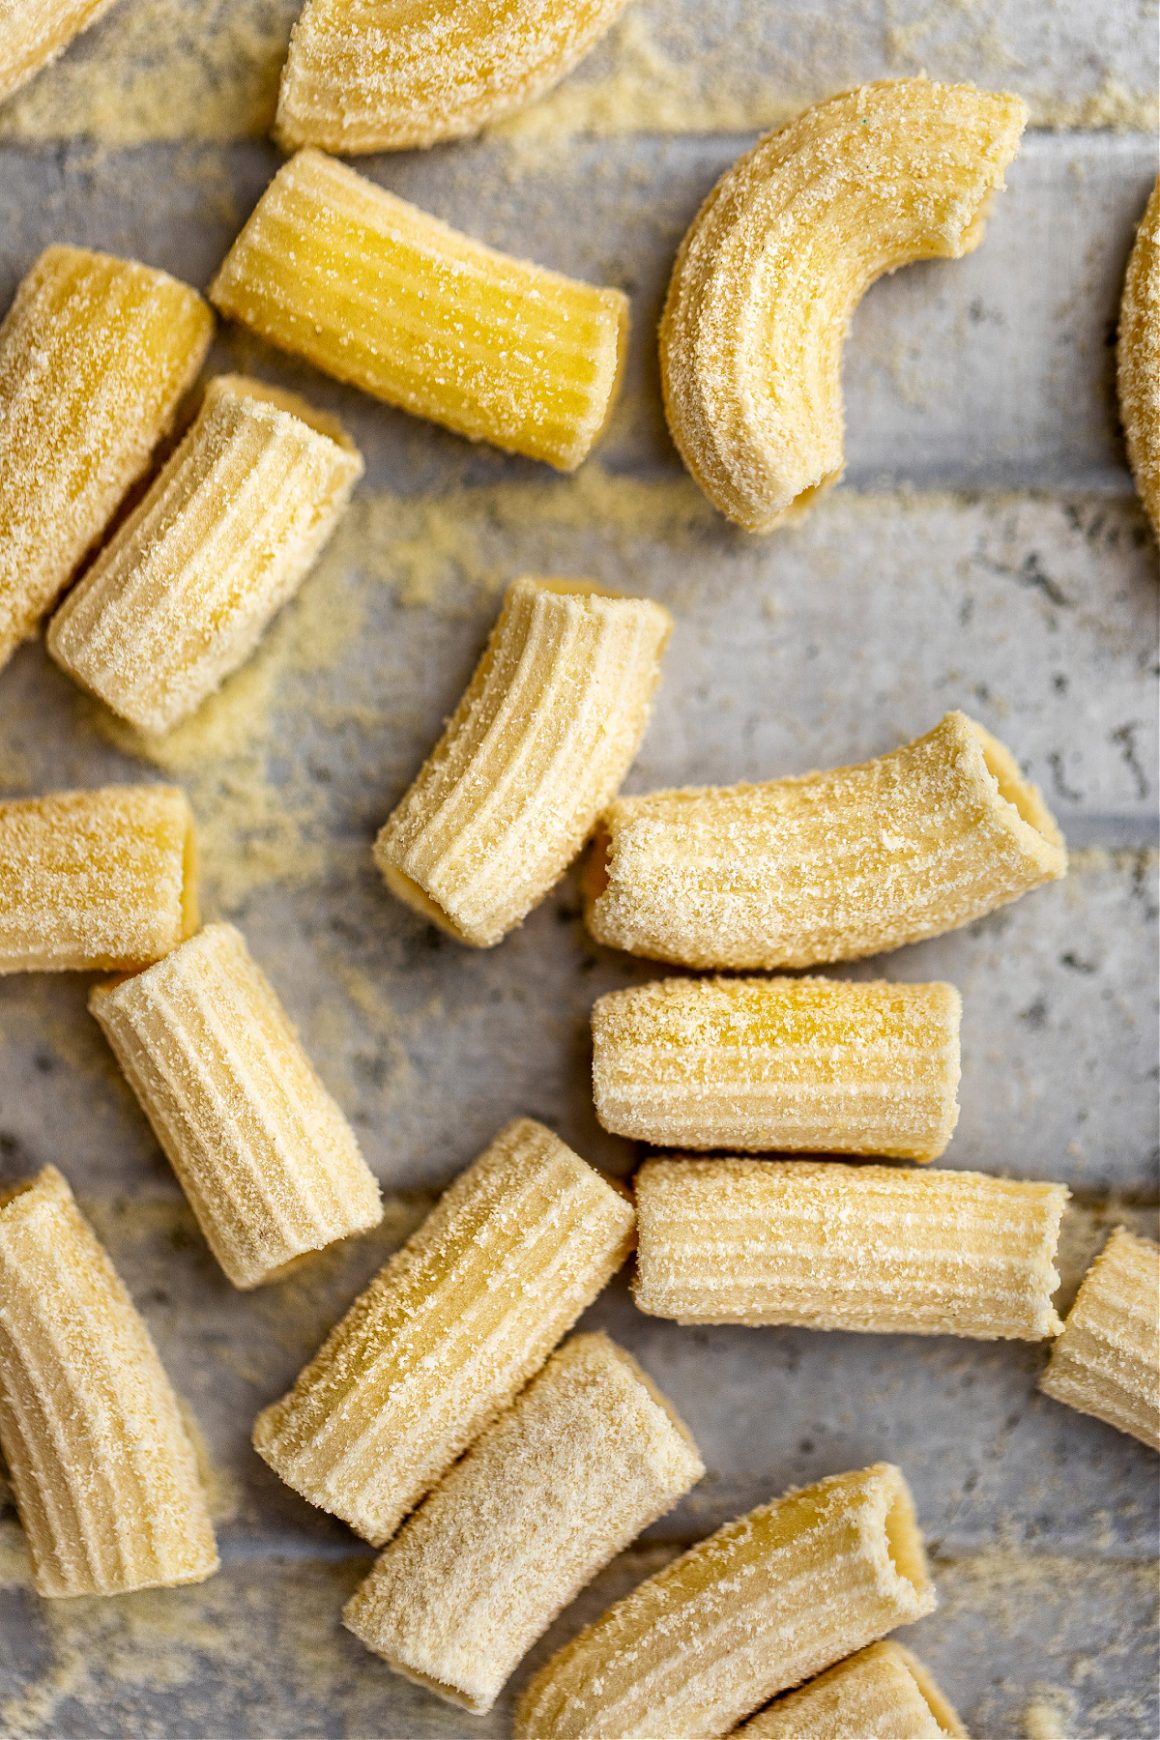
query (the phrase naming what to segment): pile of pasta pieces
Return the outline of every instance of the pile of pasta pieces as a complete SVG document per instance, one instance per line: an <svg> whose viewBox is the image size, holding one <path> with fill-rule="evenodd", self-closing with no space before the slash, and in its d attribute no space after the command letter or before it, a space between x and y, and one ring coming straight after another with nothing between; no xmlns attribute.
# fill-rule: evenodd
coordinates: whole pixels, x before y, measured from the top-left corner
<svg viewBox="0 0 1160 1740"><path fill-rule="evenodd" d="M1118 1228L1094 1262L1064 1323L1052 1305L1066 1188L938 1167L958 1118L960 996L952 985L834 980L811 969L872 956L971 922L1067 872L1060 829L1006 747L960 711L873 762L758 784L617 796L646 728L672 622L662 606L575 580L516 578L460 706L373 845L388 890L465 947L497 947L580 856L585 922L597 942L680 970L598 999L592 1013L594 1102L603 1128L657 1149L627 1191L531 1118L507 1124L352 1305L286 1394L258 1414L253 1447L290 1487L383 1550L342 1618L393 1669L476 1714L490 1710L523 1657L577 1592L706 1472L692 1435L644 1370L606 1335L568 1332L633 1251L638 1309L681 1325L729 1323L1051 1342L1042 1389L1160 1450L1160 1246ZM139 263L54 245L28 271L0 333L0 663L46 622L48 652L69 675L142 733L171 731L242 665L319 556L363 470L346 430L297 396L245 376L212 379L163 465L149 469L206 357L214 316L197 291ZM219 313L392 405L570 472L606 429L625 359L628 299L495 252L386 192L328 154L419 146L472 133L548 90L615 19L624 0L521 0L501 27L495 7L434 5L422 30L378 29L372 7L307 0L283 78L276 136L293 154L261 197L208 292ZM88 1003L183 1186L214 1256L236 1288L262 1287L382 1219L379 1187L262 970L234 925L199 922L195 818L180 788L150 783L0 801L0 971L103 971ZM857 299L884 270L973 249L1025 123L1019 98L917 79L870 84L817 105L757 144L714 187L679 249L659 336L666 415L682 459L711 502L754 534L810 509L842 473L841 342ZM915 1510L902 1470L880 1463L770 1500L667 1564L565 1645L523 1689L514 1731L525 1740L652 1740L660 1735L907 1740L966 1732L921 1661L885 1636L936 1605ZM56 1168L0 1194L0 1435L42 1596L108 1595L201 1581L219 1568L214 1533L182 1414L144 1322ZM1142 219L1125 286L1118 376L1130 457L1150 517L1160 514L1160 196ZM1 99L103 9L91 0L44 0L0 47Z"/></svg>

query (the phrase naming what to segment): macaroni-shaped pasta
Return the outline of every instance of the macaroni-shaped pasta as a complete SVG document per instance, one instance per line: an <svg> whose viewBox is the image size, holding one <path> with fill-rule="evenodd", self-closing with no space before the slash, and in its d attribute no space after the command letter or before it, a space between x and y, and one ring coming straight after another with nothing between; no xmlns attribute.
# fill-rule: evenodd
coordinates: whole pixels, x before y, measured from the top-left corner
<svg viewBox="0 0 1160 1740"><path fill-rule="evenodd" d="M1012 755L984 729L957 711L924 737L865 764L754 785L667 791L619 799L603 814L585 876L587 924L597 941L656 959L699 968L804 967L876 954L965 924L1066 872L1065 844L1037 789L1022 778Z"/></svg>
<svg viewBox="0 0 1160 1740"><path fill-rule="evenodd" d="M321 369L419 417L568 471L579 465L605 428L623 367L629 306L621 291L591 286L489 249L319 152L307 148L281 167L231 249L209 291L221 312L248 325L273 344L302 355Z"/></svg>
<svg viewBox="0 0 1160 1740"><path fill-rule="evenodd" d="M230 1281L244 1290L275 1280L313 1251L379 1224L382 1214L379 1190L346 1119L317 1076L275 992L234 926L213 923L144 972L93 991L89 1002L189 1199L205 1237Z"/></svg>
<svg viewBox="0 0 1160 1740"><path fill-rule="evenodd" d="M0 973L65 970L129 970L148 964L175 947L196 929L198 918L194 819L181 789L162 785L136 785L57 793L35 798L0 802Z"/></svg>
<svg viewBox="0 0 1160 1740"><path fill-rule="evenodd" d="M1155 530L1160 534L1160 183L1158 179L1139 225L1126 275L1120 311L1117 382L1120 408L1131 466L1142 501Z"/></svg>
<svg viewBox="0 0 1160 1740"><path fill-rule="evenodd" d="M144 472L154 446L170 426L179 400L199 369L212 333L212 314L193 289L147 266L72 247L53 246L44 251L22 282L0 332L0 668L22 641L32 636L81 561L106 528L131 485Z"/></svg>
<svg viewBox="0 0 1160 1740"><path fill-rule="evenodd" d="M866 85L819 104L764 138L730 169L709 195L680 247L659 332L662 379L669 426L685 464L714 505L749 531L767 531L833 484L843 471L842 346L853 310L874 279L916 259L961 257L980 243L988 205L1018 147L1027 112L1019 97L914 78Z"/></svg>
<svg viewBox="0 0 1160 1740"><path fill-rule="evenodd" d="M936 1603L910 1493L900 1470L888 1463L837 1476L762 1506L719 1530L630 1593L555 1655L533 1679L516 1710L516 1740L618 1740L627 1735L647 1735L652 1740L719 1737L778 1691L796 1684L890 1631L932 1611Z"/></svg>
<svg viewBox="0 0 1160 1740"><path fill-rule="evenodd" d="M950 984L854 983L818 978L690 980L674 978L608 994L597 1001L592 1012L594 1098L599 1121L609 1132L660 1145L686 1148L865 1154L927 1162L942 1155L952 1135L958 1115L960 997Z"/></svg>
<svg viewBox="0 0 1160 1740"><path fill-rule="evenodd" d="M69 674L142 732L163 733L184 719L248 658L273 615L291 598L333 530L363 469L360 455L334 423L319 424L304 402L244 378L225 376L211 382L198 418L145 497L61 606L48 629L48 652Z"/></svg>
<svg viewBox="0 0 1160 1740"><path fill-rule="evenodd" d="M94 23L113 4L115 0L0 0L0 103L5 100L63 52L75 37Z"/></svg>
<svg viewBox="0 0 1160 1740"><path fill-rule="evenodd" d="M218 1568L217 1551L193 1448L154 1344L108 1257L81 1214L63 1175L49 1166L30 1184L0 1197L0 1440L30 1550L36 1588L43 1596L115 1595L138 1589L203 1581Z"/></svg>
<svg viewBox="0 0 1160 1740"><path fill-rule="evenodd" d="M633 1238L634 1213L628 1198L541 1125L524 1118L506 1126L487 1150L454 1182L419 1229L355 1302L286 1396L260 1413L252 1435L255 1448L286 1483L314 1504L342 1518L374 1545L383 1545L401 1521L486 1426L503 1410L624 1260Z"/></svg>
<svg viewBox="0 0 1160 1740"><path fill-rule="evenodd" d="M350 154L425 146L471 134L529 105L573 69L622 11L627 0L505 0L426 0L418 9L408 0L307 0L292 35L280 86L275 135L288 149L308 144Z"/></svg>
<svg viewBox="0 0 1160 1740"><path fill-rule="evenodd" d="M520 922L561 876L622 781L643 737L671 623L668 612L651 601L607 595L589 584L522 579L511 584L490 641L458 708L424 767L377 837L375 859L392 892L459 940L479 948L493 945Z"/></svg>
<svg viewBox="0 0 1160 1740"><path fill-rule="evenodd" d="M737 1740L968 1740L960 1719L922 1662L895 1641L875 1643L798 1690L787 1694L736 1731Z"/></svg>
<svg viewBox="0 0 1160 1740"><path fill-rule="evenodd" d="M685 1323L767 1324L881 1333L950 1334L975 1339L1044 1339L1061 1328L1051 1300L1060 1278L1054 1264L1067 1189L1058 1184L1014 1181L968 1171L906 1169L807 1162L678 1159L647 1162L637 1177L638 1257L634 1294L641 1311Z"/></svg>
<svg viewBox="0 0 1160 1740"><path fill-rule="evenodd" d="M396 1671L477 1714L489 1710L521 1658L580 1589L643 1529L674 1505L705 1472L689 1432L635 1361L603 1335L580 1335L564 1345L405 1524L344 1610L345 1625Z"/></svg>
<svg viewBox="0 0 1160 1740"><path fill-rule="evenodd" d="M1084 1279L1054 1347L1040 1386L1052 1398L1096 1417L1160 1451L1160 1246L1121 1227L1114 1231Z"/></svg>

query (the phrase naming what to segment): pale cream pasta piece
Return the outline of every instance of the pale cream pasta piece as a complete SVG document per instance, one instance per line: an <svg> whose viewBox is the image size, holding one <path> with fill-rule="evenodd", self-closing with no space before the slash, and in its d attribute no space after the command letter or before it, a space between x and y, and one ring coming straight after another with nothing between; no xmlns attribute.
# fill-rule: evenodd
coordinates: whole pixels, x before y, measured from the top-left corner
<svg viewBox="0 0 1160 1740"><path fill-rule="evenodd" d="M1052 1398L1096 1417L1160 1451L1160 1245L1132 1233L1117 1227L1085 1276L1039 1386Z"/></svg>
<svg viewBox="0 0 1160 1740"><path fill-rule="evenodd" d="M249 1289L278 1279L312 1252L377 1225L383 1216L378 1188L345 1117L316 1074L275 992L234 926L213 923L142 973L93 990L89 1002L180 1181L213 1253L235 1287Z"/></svg>
<svg viewBox="0 0 1160 1740"><path fill-rule="evenodd" d="M626 1257L632 1240L635 1216L629 1199L541 1124L524 1118L507 1125L483 1154L450 1186L426 1220L350 1308L288 1394L258 1415L253 1445L285 1482L312 1503L342 1518L373 1544L382 1545L455 1460L510 1402Z"/></svg>
<svg viewBox="0 0 1160 1740"><path fill-rule="evenodd" d="M936 1603L910 1493L901 1471L888 1463L835 1476L770 1503L727 1525L632 1591L555 1655L531 1682L516 1711L516 1740L715 1740L780 1690L791 1687L891 1631L932 1611Z"/></svg>
<svg viewBox="0 0 1160 1740"><path fill-rule="evenodd" d="M960 997L953 985L845 981L820 978L672 978L604 995L592 1009L594 1097L598 1119L609 1132L658 1145L687 1148L860 1154L925 1161L940 1157L950 1141L958 1116Z"/></svg>
<svg viewBox="0 0 1160 1740"><path fill-rule="evenodd" d="M489 1710L522 1657L581 1588L642 1530L672 1507L705 1472L687 1428L634 1360L605 1336L588 1334L568 1341L409 1519L344 1609L344 1624L395 1671L477 1714Z"/></svg>
<svg viewBox="0 0 1160 1740"><path fill-rule="evenodd" d="M926 736L867 763L754 785L664 791L618 799L602 816L584 878L587 925L597 941L655 959L698 968L796 968L862 957L902 946L965 924L1066 872L1066 845L1037 788L1022 778L1014 758L989 732L959 712L951 712Z"/></svg>
<svg viewBox="0 0 1160 1740"><path fill-rule="evenodd" d="M114 4L114 0L0 0L0 103L58 57L79 34L90 27Z"/></svg>
<svg viewBox="0 0 1160 1740"><path fill-rule="evenodd" d="M714 505L749 531L768 531L834 483L843 470L842 348L851 315L870 283L912 260L961 257L980 243L988 205L1017 149L1027 112L1019 97L914 78L865 85L814 106L763 139L725 174L703 204L678 253L660 329L662 383L670 429L685 464Z"/></svg>
<svg viewBox="0 0 1160 1740"><path fill-rule="evenodd" d="M353 444L303 402L242 377L222 376L210 382L199 416L138 507L116 533L60 607L48 630L48 650L59 666L145 734L166 732L188 716L249 657L274 614L292 597L337 524L363 465Z"/></svg>
<svg viewBox="0 0 1160 1740"><path fill-rule="evenodd" d="M1061 1279L1054 1265L1067 1190L1059 1184L1015 1181L968 1171L909 1169L827 1162L676 1158L646 1162L636 1181L639 1244L634 1296L641 1311L685 1323L735 1323L883 1333L946 1334L978 1339L1044 1339L1061 1328L1051 1299Z"/></svg>
<svg viewBox="0 0 1160 1740"><path fill-rule="evenodd" d="M88 552L105 531L132 484L144 473L154 446L170 426L179 401L199 369L212 335L212 313L195 291L164 273L140 264L73 247L46 248L24 278L0 331L0 667L35 630Z"/></svg>
<svg viewBox="0 0 1160 1740"><path fill-rule="evenodd" d="M799 1690L787 1694L736 1731L737 1740L968 1740L961 1720L921 1661L895 1641L876 1643L834 1667Z"/></svg>
<svg viewBox="0 0 1160 1740"><path fill-rule="evenodd" d="M1119 402L1131 466L1142 501L1155 530L1160 534L1160 181L1156 182L1139 225L1126 274L1120 311L1117 378Z"/></svg>
<svg viewBox="0 0 1160 1740"><path fill-rule="evenodd" d="M198 914L194 818L182 790L161 784L96 788L0 802L0 973L67 970L128 970L148 964L174 948L197 928Z"/></svg>
<svg viewBox="0 0 1160 1740"><path fill-rule="evenodd" d="M435 421L472 440L482 440L569 471L580 464L607 425L624 363L629 304L621 291L593 286L487 248L316 150L306 148L279 169L227 256L208 293L221 312L248 325L270 342L408 412Z"/></svg>
<svg viewBox="0 0 1160 1740"><path fill-rule="evenodd" d="M0 1192L0 1440L30 1550L36 1590L43 1596L110 1595L204 1580L219 1567L216 1548L194 1449L152 1339L106 1253L81 1215L65 1178L49 1166L31 1184Z"/></svg>
<svg viewBox="0 0 1160 1740"><path fill-rule="evenodd" d="M488 646L454 715L420 773L379 834L374 857L392 892L462 942L479 947L492 946L521 921L561 876L627 773L644 734L672 621L666 610L648 600L609 595L589 584L523 578L511 584Z"/></svg>

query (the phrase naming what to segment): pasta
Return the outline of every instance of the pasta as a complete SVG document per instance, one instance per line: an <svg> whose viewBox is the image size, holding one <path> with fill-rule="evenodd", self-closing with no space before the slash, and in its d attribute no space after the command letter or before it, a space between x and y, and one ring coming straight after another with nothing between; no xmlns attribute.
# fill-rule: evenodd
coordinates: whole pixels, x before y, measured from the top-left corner
<svg viewBox="0 0 1160 1740"><path fill-rule="evenodd" d="M145 1588L203 1581L218 1568L216 1547L192 1444L152 1340L104 1250L79 1212L66 1180L50 1166L30 1184L0 1198L0 1441L29 1545L36 1589L43 1596L114 1595Z"/></svg>
<svg viewBox="0 0 1160 1740"><path fill-rule="evenodd" d="M628 301L620 291L584 284L487 248L317 151L307 148L281 168L231 249L209 292L220 311L247 324L268 341L393 405L453 430L570 471L581 463L606 426L624 362Z"/></svg>
<svg viewBox="0 0 1160 1740"><path fill-rule="evenodd" d="M771 1324L881 1333L950 1334L976 1339L1043 1339L1061 1327L1051 1301L1060 1279L1054 1264L1067 1191L1062 1185L1015 1181L967 1171L926 1171L799 1161L779 1162L727 1159L703 1161L679 1159L647 1162L637 1178L639 1248L634 1297L641 1311L685 1323Z"/></svg>
<svg viewBox="0 0 1160 1740"><path fill-rule="evenodd" d="M696 968L795 968L863 957L954 929L1065 873L1067 849L1037 789L1021 777L1014 757L987 732L960 712L951 712L926 736L862 765L753 785L668 791L618 799L603 815L585 874L586 922L597 941L649 957Z"/></svg>
<svg viewBox="0 0 1160 1740"><path fill-rule="evenodd" d="M454 1182L420 1228L360 1296L285 1397L258 1415L253 1445L285 1482L312 1503L342 1518L374 1545L384 1545L404 1517L511 1400L626 1257L635 1219L629 1199L540 1124L524 1118L507 1125L487 1150Z"/></svg>
<svg viewBox="0 0 1160 1740"><path fill-rule="evenodd" d="M514 581L481 662L443 736L377 839L374 857L392 892L459 940L477 947L492 946L517 925L557 881L623 780L643 736L671 623L666 610L646 600L609 596L591 585L526 579Z"/></svg>
<svg viewBox="0 0 1160 1740"><path fill-rule="evenodd" d="M0 667L31 636L148 463L152 449L171 424L178 402L198 371L210 341L213 316L191 288L146 266L77 248L53 246L43 252L21 284L0 332Z"/></svg>
<svg viewBox="0 0 1160 1740"><path fill-rule="evenodd" d="M817 978L687 980L674 978L608 994L597 1001L592 1014L594 1099L599 1122L611 1132L651 1143L697 1149L777 1150L864 1154L924 1161L939 1158L950 1141L958 1116L960 998L947 984L853 983Z"/></svg>
<svg viewBox="0 0 1160 1740"><path fill-rule="evenodd" d="M89 1002L177 1175L216 1258L235 1287L249 1289L280 1278L308 1254L378 1224L382 1216L378 1186L362 1158L354 1133L315 1073L273 989L232 925L213 924L135 977L94 989Z"/></svg>
<svg viewBox="0 0 1160 1740"><path fill-rule="evenodd" d="M1096 1417L1160 1451L1160 1245L1117 1227L1084 1279L1054 1347L1040 1387L1054 1399Z"/></svg>
<svg viewBox="0 0 1160 1740"><path fill-rule="evenodd" d="M398 1672L477 1714L489 1710L521 1658L579 1589L635 1537L688 1491L705 1471L688 1431L634 1360L602 1335L579 1335L564 1345L503 1415L484 1433L386 1548L374 1570L343 1610L347 1627Z"/></svg>
<svg viewBox="0 0 1160 1740"><path fill-rule="evenodd" d="M1158 179L1139 225L1126 275L1120 312L1117 380L1120 409L1126 435L1129 458L1139 493L1154 528L1160 536L1160 183Z"/></svg>
<svg viewBox="0 0 1160 1740"><path fill-rule="evenodd" d="M678 252L659 335L662 381L670 431L689 471L715 506L749 531L767 532L835 483L843 468L842 346L853 310L874 279L916 259L961 257L981 241L987 207L1018 147L1027 112L1018 97L914 78L866 85L808 109L787 126L767 135L729 170L707 198Z"/></svg>
<svg viewBox="0 0 1160 1740"><path fill-rule="evenodd" d="M322 427L305 403L241 377L225 376L211 382L198 418L145 497L58 610L49 628L48 650L59 665L129 722L145 733L163 733L188 716L248 658L275 612L291 598L337 523L362 468L361 457L335 424Z"/></svg>
<svg viewBox="0 0 1160 1740"><path fill-rule="evenodd" d="M921 1662L902 1646L892 1641L877 1643L831 1669L811 1683L777 1701L736 1731L738 1740L968 1740L961 1721Z"/></svg>
<svg viewBox="0 0 1160 1740"><path fill-rule="evenodd" d="M0 973L60 970L130 970L161 957L192 933L198 922L194 820L182 790L165 785L136 785L57 793L30 799L0 801Z"/></svg>
<svg viewBox="0 0 1160 1740"><path fill-rule="evenodd" d="M622 1740L629 1735L658 1740L705 1740L725 1735L735 1723L779 1691L794 1685L891 1630L931 1612L936 1603L908 1487L899 1469L880 1463L857 1473L838 1475L760 1507L703 1541L631 1592L554 1656L531 1682L516 1711L516 1740Z"/></svg>
<svg viewBox="0 0 1160 1740"><path fill-rule="evenodd" d="M0 103L6 99L62 53L76 36L94 24L115 0L0 0Z"/></svg>

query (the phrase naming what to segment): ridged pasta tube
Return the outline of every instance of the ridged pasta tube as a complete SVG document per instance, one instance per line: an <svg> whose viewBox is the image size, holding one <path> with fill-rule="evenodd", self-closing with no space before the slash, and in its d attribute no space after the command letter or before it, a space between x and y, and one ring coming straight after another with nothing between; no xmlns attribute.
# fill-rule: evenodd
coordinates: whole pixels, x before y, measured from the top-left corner
<svg viewBox="0 0 1160 1740"><path fill-rule="evenodd" d="M0 103L5 100L63 52L75 37L95 23L115 0L0 0Z"/></svg>
<svg viewBox="0 0 1160 1740"><path fill-rule="evenodd" d="M688 469L714 505L749 531L768 531L834 483L843 469L842 347L853 310L873 280L917 259L961 257L980 243L987 207L1018 147L1027 112L1018 97L914 78L865 85L808 109L788 125L766 136L730 169L709 195L680 247L660 328L662 382L670 430Z"/></svg>
<svg viewBox="0 0 1160 1740"><path fill-rule="evenodd" d="M799 1690L787 1694L736 1731L736 1740L968 1740L960 1719L924 1665L902 1645L889 1641L874 1644L833 1668Z"/></svg>
<svg viewBox="0 0 1160 1740"><path fill-rule="evenodd" d="M1085 1276L1042 1379L1041 1388L1054 1399L1096 1417L1160 1451L1160 1245L1118 1227Z"/></svg>
<svg viewBox="0 0 1160 1740"><path fill-rule="evenodd" d="M276 1280L312 1252L379 1224L382 1214L379 1190L346 1119L317 1076L275 992L233 925L212 924L143 973L93 991L89 1002L180 1181L215 1257L236 1287L248 1289Z"/></svg>
<svg viewBox="0 0 1160 1740"><path fill-rule="evenodd" d="M698 968L799 968L871 955L956 928L1067 872L1065 844L1037 789L1022 778L1014 758L993 736L960 712L951 712L926 736L870 762L756 785L664 791L618 799L602 816L584 879L588 928L599 942L655 959Z"/></svg>
<svg viewBox="0 0 1160 1740"><path fill-rule="evenodd" d="M1127 271L1121 303L1117 360L1118 395L1131 466L1142 501L1154 528L1160 536L1160 180L1155 185L1138 228Z"/></svg>
<svg viewBox="0 0 1160 1740"><path fill-rule="evenodd" d="M22 641L31 637L86 554L104 532L131 485L143 474L154 446L170 426L179 401L199 369L212 335L212 314L195 291L166 274L136 263L73 247L53 246L44 251L21 283L0 332L0 668Z"/></svg>
<svg viewBox="0 0 1160 1740"><path fill-rule="evenodd" d="M634 1296L641 1311L685 1323L735 1323L883 1333L948 1334L977 1339L1044 1339L1061 1328L1051 1300L1060 1278L1054 1264L1067 1189L1058 1184L1014 1181L973 1172L737 1159L679 1159L647 1162L636 1179L639 1250Z"/></svg>
<svg viewBox="0 0 1160 1740"><path fill-rule="evenodd" d="M564 872L627 773L645 730L671 620L666 610L648 600L611 596L588 584L524 579L511 584L488 646L456 711L416 780L381 830L375 848L375 859L392 892L465 944L490 947L521 922Z"/></svg>
<svg viewBox="0 0 1160 1740"><path fill-rule="evenodd" d="M145 1588L201 1582L218 1568L216 1546L192 1444L151 1337L103 1248L80 1213L66 1180L49 1166L30 1185L0 1195L0 1440L31 1554L36 1589L43 1596L114 1595Z"/></svg>
<svg viewBox="0 0 1160 1740"><path fill-rule="evenodd" d="M251 654L271 618L291 598L331 534L363 469L360 455L329 418L320 423L305 402L242 377L224 376L211 381L199 416L134 513L117 532L58 611L48 630L48 651L60 666L135 727L146 733L164 733L192 713Z"/></svg>
<svg viewBox="0 0 1160 1740"><path fill-rule="evenodd" d="M424 146L469 135L529 105L569 73L623 11L625 0L453 0L323 0L307 0L293 32L280 86L275 136L288 149L308 144L350 154Z"/></svg>
<svg viewBox="0 0 1160 1740"><path fill-rule="evenodd" d="M674 978L608 994L597 1001L592 1013L594 1099L600 1123L615 1134L674 1148L863 1154L927 1162L942 1155L952 1135L958 1115L960 997L952 985L841 981L818 978L692 980Z"/></svg>
<svg viewBox="0 0 1160 1740"><path fill-rule="evenodd" d="M268 341L387 402L460 433L571 471L580 464L605 428L623 367L629 306L623 292L585 284L485 247L321 153L307 148L281 167L231 249L209 291L220 311L247 324Z"/></svg>
<svg viewBox="0 0 1160 1740"><path fill-rule="evenodd" d="M774 1695L891 1631L932 1611L936 1603L908 1486L896 1466L881 1463L855 1473L838 1475L760 1507L712 1535L638 1587L565 1646L532 1680L516 1711L516 1740L624 1740L628 1736L648 1736L648 1740L712 1740Z"/></svg>
<svg viewBox="0 0 1160 1740"><path fill-rule="evenodd" d="M147 964L173 949L196 929L198 918L194 821L186 796L179 788L162 785L113 786L0 802L0 972L75 970L130 970Z"/></svg>
<svg viewBox="0 0 1160 1740"><path fill-rule="evenodd" d="M603 1335L580 1335L565 1344L405 1524L344 1610L344 1624L396 1671L476 1714L488 1711L524 1654L577 1592L643 1529L673 1506L705 1472L689 1432L635 1361Z"/></svg>
<svg viewBox="0 0 1160 1740"><path fill-rule="evenodd" d="M505 1127L486 1151L452 1184L423 1224L356 1301L286 1396L258 1415L253 1445L285 1482L312 1503L342 1518L373 1544L381 1546L454 1461L508 1404L623 1261L631 1244L635 1217L628 1198L540 1124L522 1118Z"/></svg>

